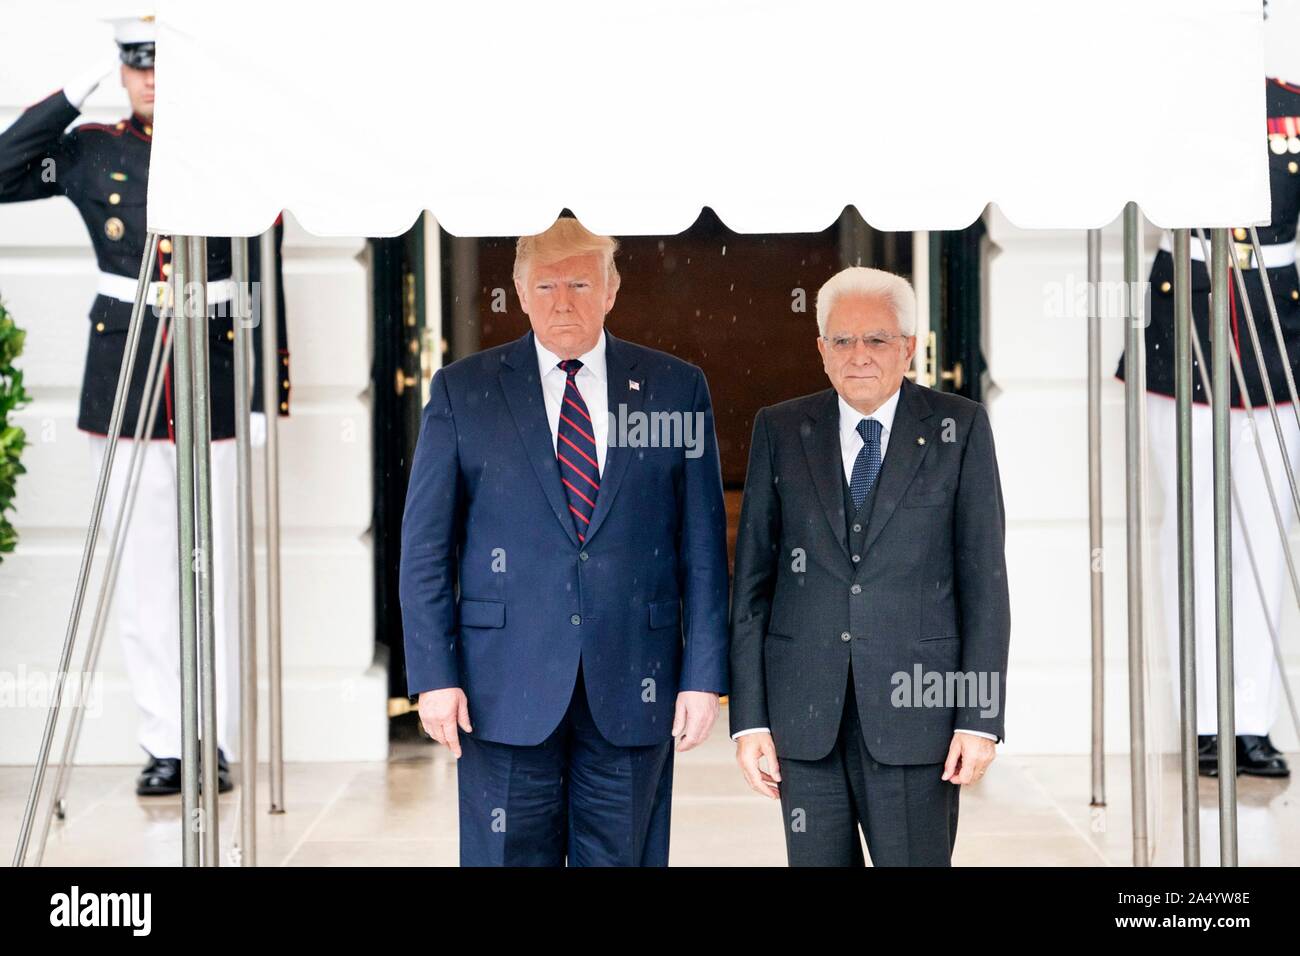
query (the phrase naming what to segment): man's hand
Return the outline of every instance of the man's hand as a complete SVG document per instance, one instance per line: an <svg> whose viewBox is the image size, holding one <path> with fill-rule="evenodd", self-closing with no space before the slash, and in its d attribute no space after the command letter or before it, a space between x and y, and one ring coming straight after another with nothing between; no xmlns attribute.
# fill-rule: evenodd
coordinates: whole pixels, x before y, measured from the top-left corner
<svg viewBox="0 0 1300 956"><path fill-rule="evenodd" d="M422 726L432 739L448 746L457 760L462 756L457 727L469 734L472 730L469 718L466 694L461 688L455 687L421 692L418 699L418 710Z"/></svg>
<svg viewBox="0 0 1300 956"><path fill-rule="evenodd" d="M767 732L756 732L742 735L736 739L737 747L736 758L748 784L755 792L773 799L779 799L778 785L781 779L774 742L771 734ZM766 770L760 765L760 758L765 760Z"/></svg>
<svg viewBox="0 0 1300 956"><path fill-rule="evenodd" d="M694 691L682 691L677 695L674 721L672 729L672 736L678 739L677 751L682 752L692 749L706 739L719 712L719 695L715 693Z"/></svg>
<svg viewBox="0 0 1300 956"><path fill-rule="evenodd" d="M965 785L980 780L996 755L996 743L991 739L958 731L954 733L941 779L960 785Z"/></svg>
<svg viewBox="0 0 1300 956"><path fill-rule="evenodd" d="M91 67L84 69L77 75L64 84L62 88L66 97L74 108L80 110L89 96L109 75L119 72L122 65L119 54L115 51L110 64L107 56Z"/></svg>

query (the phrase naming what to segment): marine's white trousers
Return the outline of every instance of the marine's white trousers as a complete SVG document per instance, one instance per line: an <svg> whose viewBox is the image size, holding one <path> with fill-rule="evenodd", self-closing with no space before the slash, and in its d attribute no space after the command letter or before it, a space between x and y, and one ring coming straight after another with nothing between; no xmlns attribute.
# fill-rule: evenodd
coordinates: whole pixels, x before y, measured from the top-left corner
<svg viewBox="0 0 1300 956"><path fill-rule="evenodd" d="M127 672L140 713L139 744L154 757L181 757L181 705L176 464L175 444L155 440L147 443L136 502L126 537L113 602L113 616L117 623ZM219 746L231 761L238 759L239 694L238 647L238 609L235 493L236 489L236 445L231 439L211 443L215 668ZM123 439L118 446L103 515L100 541L107 546L122 500L132 447L131 439ZM98 476L107 438L90 434L92 474Z"/></svg>
<svg viewBox="0 0 1300 956"><path fill-rule="evenodd" d="M1280 634L1282 600L1293 601L1284 554L1255 445L1256 436L1262 446L1282 519L1289 530L1295 511L1272 419L1266 406L1254 410L1257 435L1253 437L1246 409L1230 409L1230 473L1242 511L1232 513L1232 593L1234 648L1235 726L1236 734L1267 735L1276 718L1281 697L1281 685L1268 625ZM1193 496L1197 694L1197 734L1217 734L1212 444L1211 408L1207 405L1192 404ZM1147 394L1147 417L1153 476L1163 493L1164 509L1155 543L1162 582L1162 594L1175 714L1178 706L1178 625L1175 401L1168 396ZM1300 464L1300 432L1290 405L1278 404L1291 469ZM1247 529L1265 595L1262 604L1241 531Z"/></svg>

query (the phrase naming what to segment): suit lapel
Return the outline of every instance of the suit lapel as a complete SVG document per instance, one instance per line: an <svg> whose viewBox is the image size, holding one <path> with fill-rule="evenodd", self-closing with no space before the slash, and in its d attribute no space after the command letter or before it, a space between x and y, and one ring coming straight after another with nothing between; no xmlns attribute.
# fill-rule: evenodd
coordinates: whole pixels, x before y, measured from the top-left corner
<svg viewBox="0 0 1300 956"><path fill-rule="evenodd" d="M933 439L933 429L925 422L932 412L922 390L909 380L903 379L900 397L876 489L864 545L864 553L869 550L893 514L914 477Z"/></svg>
<svg viewBox="0 0 1300 956"><path fill-rule="evenodd" d="M537 353L533 343L533 334L530 330L503 354L499 380L532 468L556 517L576 547L579 543L563 489L546 411L545 401L539 376Z"/></svg>
<svg viewBox="0 0 1300 956"><path fill-rule="evenodd" d="M801 437L813 480L813 484L834 537L838 541L847 562L849 558L842 484L843 460L840 446L837 395L833 388L824 392L825 398L807 418L801 431Z"/></svg>
<svg viewBox="0 0 1300 956"><path fill-rule="evenodd" d="M641 409L647 388L644 378L635 374L636 359L626 345L606 331L606 367L608 406L610 428L606 458L594 511L585 537L589 543L609 512L631 461L637 450L616 444L620 438L615 432L615 425ZM633 381L638 383L637 389L630 386ZM627 411L620 415L620 405Z"/></svg>

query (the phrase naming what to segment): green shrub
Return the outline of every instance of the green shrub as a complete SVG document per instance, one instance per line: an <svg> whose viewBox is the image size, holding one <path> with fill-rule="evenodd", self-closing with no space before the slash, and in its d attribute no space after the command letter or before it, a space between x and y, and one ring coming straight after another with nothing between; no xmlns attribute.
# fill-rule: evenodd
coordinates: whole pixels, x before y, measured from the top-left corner
<svg viewBox="0 0 1300 956"><path fill-rule="evenodd" d="M20 461L21 452L27 443L24 431L10 422L10 414L30 400L23 387L23 374L12 365L22 351L25 333L15 325L3 302L0 300L0 562L4 554L12 552L17 544L17 534L6 516L14 507L17 478L26 471Z"/></svg>

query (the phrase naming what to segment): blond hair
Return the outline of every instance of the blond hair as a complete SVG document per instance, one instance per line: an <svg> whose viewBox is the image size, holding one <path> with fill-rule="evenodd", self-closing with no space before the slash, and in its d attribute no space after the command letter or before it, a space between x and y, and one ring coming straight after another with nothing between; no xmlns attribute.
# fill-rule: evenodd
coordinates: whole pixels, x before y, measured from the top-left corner
<svg viewBox="0 0 1300 956"><path fill-rule="evenodd" d="M562 217L541 234L520 237L517 242L513 276L517 282L522 281L529 263L550 264L572 256L596 253L602 256L608 282L617 282L619 277L614 261L614 256L618 249L618 241L611 237L597 235L587 230L576 218Z"/></svg>

